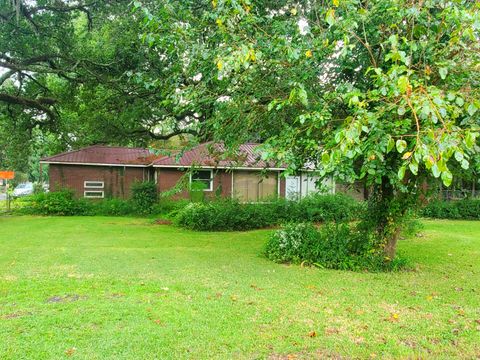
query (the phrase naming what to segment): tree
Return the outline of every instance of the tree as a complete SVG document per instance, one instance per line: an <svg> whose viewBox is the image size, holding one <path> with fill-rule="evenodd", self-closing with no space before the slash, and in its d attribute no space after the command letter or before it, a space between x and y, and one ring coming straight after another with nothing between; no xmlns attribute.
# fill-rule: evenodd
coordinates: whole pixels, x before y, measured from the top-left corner
<svg viewBox="0 0 480 360"><path fill-rule="evenodd" d="M359 225L375 243L375 247L389 260L395 256L396 243L403 219L410 208L415 207L417 197L425 183L440 177L445 187L451 184L455 166L469 172L479 152L480 108L479 86L480 80L480 22L478 2L456 0L452 1L341 0L297 2L282 1L219 0L211 2L209 29L214 27L222 39L214 50L217 79L212 81L226 100L217 106L207 125L217 139L233 145L248 139L264 140L267 157L289 165L292 172L308 163L315 164L321 176L333 175L337 179L349 182L360 180L372 189L368 217Z"/></svg>
<svg viewBox="0 0 480 360"><path fill-rule="evenodd" d="M170 5L151 0L144 3L157 13L165 13L169 18L164 27L156 30L162 33L162 47L154 48L149 38L139 39L143 25L143 13L132 11L129 0L110 2L91 0L72 1L44 0L29 1L13 0L0 0L0 116L3 122L2 126L9 131L9 138L35 143L38 132L53 142L49 152L99 143L118 145L146 146L153 140L164 140L182 134L197 134L201 123L208 117L211 102L202 83L193 91L198 84L193 78L202 68L202 63L211 61L199 55L192 56L197 60L187 63L187 51L200 52L202 47L193 48L188 29L182 29L181 21L195 25L196 2L174 2ZM25 146L23 153L9 152L9 162L21 163L31 148ZM194 36L196 42L202 35L198 27Z"/></svg>

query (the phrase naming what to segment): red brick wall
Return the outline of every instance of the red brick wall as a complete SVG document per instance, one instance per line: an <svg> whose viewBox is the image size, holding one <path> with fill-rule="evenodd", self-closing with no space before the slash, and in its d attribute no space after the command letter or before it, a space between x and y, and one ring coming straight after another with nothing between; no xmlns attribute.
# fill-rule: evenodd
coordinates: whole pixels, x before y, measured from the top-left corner
<svg viewBox="0 0 480 360"><path fill-rule="evenodd" d="M95 166L77 165L49 164L49 173L50 191L54 191L63 188L68 188L74 190L77 197L84 197L84 181L104 181L104 187L105 197L111 197L128 198L131 194L131 187L134 182L148 180L150 169L141 167Z"/></svg>

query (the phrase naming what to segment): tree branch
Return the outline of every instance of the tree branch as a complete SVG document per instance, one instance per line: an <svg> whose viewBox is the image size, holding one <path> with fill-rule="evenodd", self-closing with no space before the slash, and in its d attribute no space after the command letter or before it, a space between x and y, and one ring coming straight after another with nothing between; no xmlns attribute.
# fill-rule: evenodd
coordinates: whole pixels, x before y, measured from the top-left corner
<svg viewBox="0 0 480 360"><path fill-rule="evenodd" d="M56 117L53 111L48 107L56 103L56 100L52 98L38 98L34 100L18 96L14 96L9 94L4 93L0 93L0 101L10 104L14 104L36 109L48 115L49 117L54 118Z"/></svg>

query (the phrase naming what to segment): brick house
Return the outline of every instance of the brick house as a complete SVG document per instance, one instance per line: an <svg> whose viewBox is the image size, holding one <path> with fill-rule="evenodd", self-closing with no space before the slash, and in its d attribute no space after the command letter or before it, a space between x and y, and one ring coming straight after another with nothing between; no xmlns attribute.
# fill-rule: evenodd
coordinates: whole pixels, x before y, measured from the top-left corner
<svg viewBox="0 0 480 360"><path fill-rule="evenodd" d="M59 154L41 159L39 163L48 165L50 192L64 188L73 189L77 197L94 198L116 197L121 198L129 198L132 184L136 181L147 181L153 179L153 172L150 165L154 158L148 150L136 148L112 147L96 145L74 151Z"/></svg>
<svg viewBox="0 0 480 360"><path fill-rule="evenodd" d="M242 201L252 202L275 197L287 197L292 198L298 194L303 197L316 190L316 178L306 172L290 177L283 177L285 167L273 165L262 160L257 148L259 144L249 143L241 145L235 154L227 156L224 145L210 142L201 144L189 150L168 156L164 155L155 155L146 149L118 147L94 146L41 159L41 164L49 164L49 174L50 190L54 191L63 188L73 189L78 197L95 198L115 197L128 198L132 184L136 181L155 181L159 192L171 192L173 198L189 198L191 184L200 183L206 197L235 197ZM331 192L335 192L332 181Z"/></svg>

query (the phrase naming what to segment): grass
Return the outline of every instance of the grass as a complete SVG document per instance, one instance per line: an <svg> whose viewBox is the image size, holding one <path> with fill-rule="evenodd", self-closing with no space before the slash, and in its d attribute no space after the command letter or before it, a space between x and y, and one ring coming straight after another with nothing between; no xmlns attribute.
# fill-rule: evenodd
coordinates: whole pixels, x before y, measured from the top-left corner
<svg viewBox="0 0 480 360"><path fill-rule="evenodd" d="M480 355L480 222L452 221L425 221L424 236L400 241L399 250L417 266L416 271L374 274L333 271L274 264L259 256L269 231L265 230L240 233L195 233L163 225L155 225L145 219L94 217L0 217L0 359L155 359L239 359L336 358L474 358Z"/></svg>

